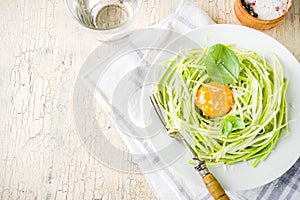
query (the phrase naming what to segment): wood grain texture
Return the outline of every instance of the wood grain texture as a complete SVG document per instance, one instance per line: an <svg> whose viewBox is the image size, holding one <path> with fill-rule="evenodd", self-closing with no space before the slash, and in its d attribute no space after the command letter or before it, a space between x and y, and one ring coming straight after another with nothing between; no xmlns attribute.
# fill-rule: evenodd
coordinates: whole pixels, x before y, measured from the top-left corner
<svg viewBox="0 0 300 200"><path fill-rule="evenodd" d="M75 130L72 112L73 92L75 81L81 66L85 59L99 44L86 30L75 22L66 11L63 0L47 0L42 1L30 0L21 0L15 1L1 0L0 5L0 48L0 88L0 199L95 199L130 199L147 200L156 198L154 194L143 176L139 174L128 174L109 169L97 161L83 146ZM300 26L300 2L296 0L293 8L284 21L277 28L264 32L276 39L284 45L300 60L299 40ZM142 14L140 18L140 27L146 27L158 22L170 14L176 7L179 1L145 0L142 9ZM205 11L218 23L228 23L239 24L233 12L233 0L195 0L194 2ZM108 134L116 134L116 129L99 106L97 110L99 121ZM126 150L126 146L117 135L112 142L120 148Z"/></svg>
<svg viewBox="0 0 300 200"><path fill-rule="evenodd" d="M229 198L222 187L219 183L217 179L211 174L207 174L207 175L203 177L203 181L205 184L212 197L216 200L229 200Z"/></svg>

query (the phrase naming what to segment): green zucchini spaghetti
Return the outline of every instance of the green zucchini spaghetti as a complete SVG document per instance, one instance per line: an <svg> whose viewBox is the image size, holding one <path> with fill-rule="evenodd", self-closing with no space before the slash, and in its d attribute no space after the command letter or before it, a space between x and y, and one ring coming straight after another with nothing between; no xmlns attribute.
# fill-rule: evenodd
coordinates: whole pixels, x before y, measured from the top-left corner
<svg viewBox="0 0 300 200"><path fill-rule="evenodd" d="M227 81L225 84L232 92L234 99L234 103L229 111L224 116L210 117L196 106L197 96L197 92L202 86L206 86L213 81L212 76L208 68L208 59L211 47L203 48L194 48L185 53L180 53L166 63L166 68L160 78L154 90L156 98L163 110L167 124L167 128L171 131L179 131L192 146L197 153L199 158L205 161L208 167L216 167L223 164L227 165L248 160L253 160L252 165L254 167L268 156L274 148L278 140L283 129L287 127L287 109L285 97L288 81L284 78L282 66L276 56L273 56L274 62L270 63L253 51L237 49L229 45L227 47L237 58L240 65L234 81ZM219 77L223 73L219 71Z"/></svg>

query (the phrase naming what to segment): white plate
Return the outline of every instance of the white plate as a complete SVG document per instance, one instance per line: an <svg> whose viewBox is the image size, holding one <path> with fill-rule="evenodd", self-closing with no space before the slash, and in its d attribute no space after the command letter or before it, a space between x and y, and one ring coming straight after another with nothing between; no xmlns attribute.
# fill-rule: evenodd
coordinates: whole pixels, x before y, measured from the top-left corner
<svg viewBox="0 0 300 200"><path fill-rule="evenodd" d="M279 177L287 171L297 160L300 154L300 99L299 89L300 81L300 67L299 63L291 53L282 45L274 39L263 33L246 27L234 25L208 25L189 32L186 36L202 47L210 46L216 43L231 44L236 44L236 47L255 51L268 60L273 52L279 59L284 69L284 75L289 80L289 84L286 95L288 107L288 114L290 122L288 136L278 142L275 148L266 160L261 162L255 168L251 167L251 162L243 162L228 166L226 169L221 167L210 170L218 179L225 189L230 190L242 190L249 189L263 185ZM199 174L197 174L191 165L187 164L190 157L187 153L169 167L176 172L184 179L192 183L199 185L203 185ZM163 70L161 63L168 60L174 56L174 54L162 51L157 58L147 77L146 83L157 81ZM167 135L160 134L151 140L153 146L158 149L165 147L170 140ZM171 44L172 49L188 49L194 47L192 43L186 42L186 37L182 37ZM143 90L143 95L146 99L151 93L151 87ZM144 105L145 114L150 109L151 105L148 100ZM163 157L167 155L159 155ZM178 149L173 150L178 152Z"/></svg>

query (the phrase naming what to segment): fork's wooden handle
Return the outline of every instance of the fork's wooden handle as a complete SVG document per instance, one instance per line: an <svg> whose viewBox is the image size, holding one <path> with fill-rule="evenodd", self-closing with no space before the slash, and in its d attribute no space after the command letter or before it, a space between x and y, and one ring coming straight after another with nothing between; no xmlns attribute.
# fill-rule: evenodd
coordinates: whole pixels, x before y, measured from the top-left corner
<svg viewBox="0 0 300 200"><path fill-rule="evenodd" d="M229 200L229 198L222 187L214 176L210 173L203 177L203 180L208 190L212 196L215 200Z"/></svg>

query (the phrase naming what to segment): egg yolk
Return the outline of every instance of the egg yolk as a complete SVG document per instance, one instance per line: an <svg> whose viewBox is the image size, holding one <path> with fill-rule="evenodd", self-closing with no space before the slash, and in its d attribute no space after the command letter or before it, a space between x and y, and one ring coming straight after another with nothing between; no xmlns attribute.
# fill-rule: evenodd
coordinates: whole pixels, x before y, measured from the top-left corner
<svg viewBox="0 0 300 200"><path fill-rule="evenodd" d="M227 114L232 108L234 104L234 98L232 90L226 85L217 83L218 82L211 82L206 85L201 86L197 91L196 94L196 106L207 116L211 118L214 118L223 116Z"/></svg>

